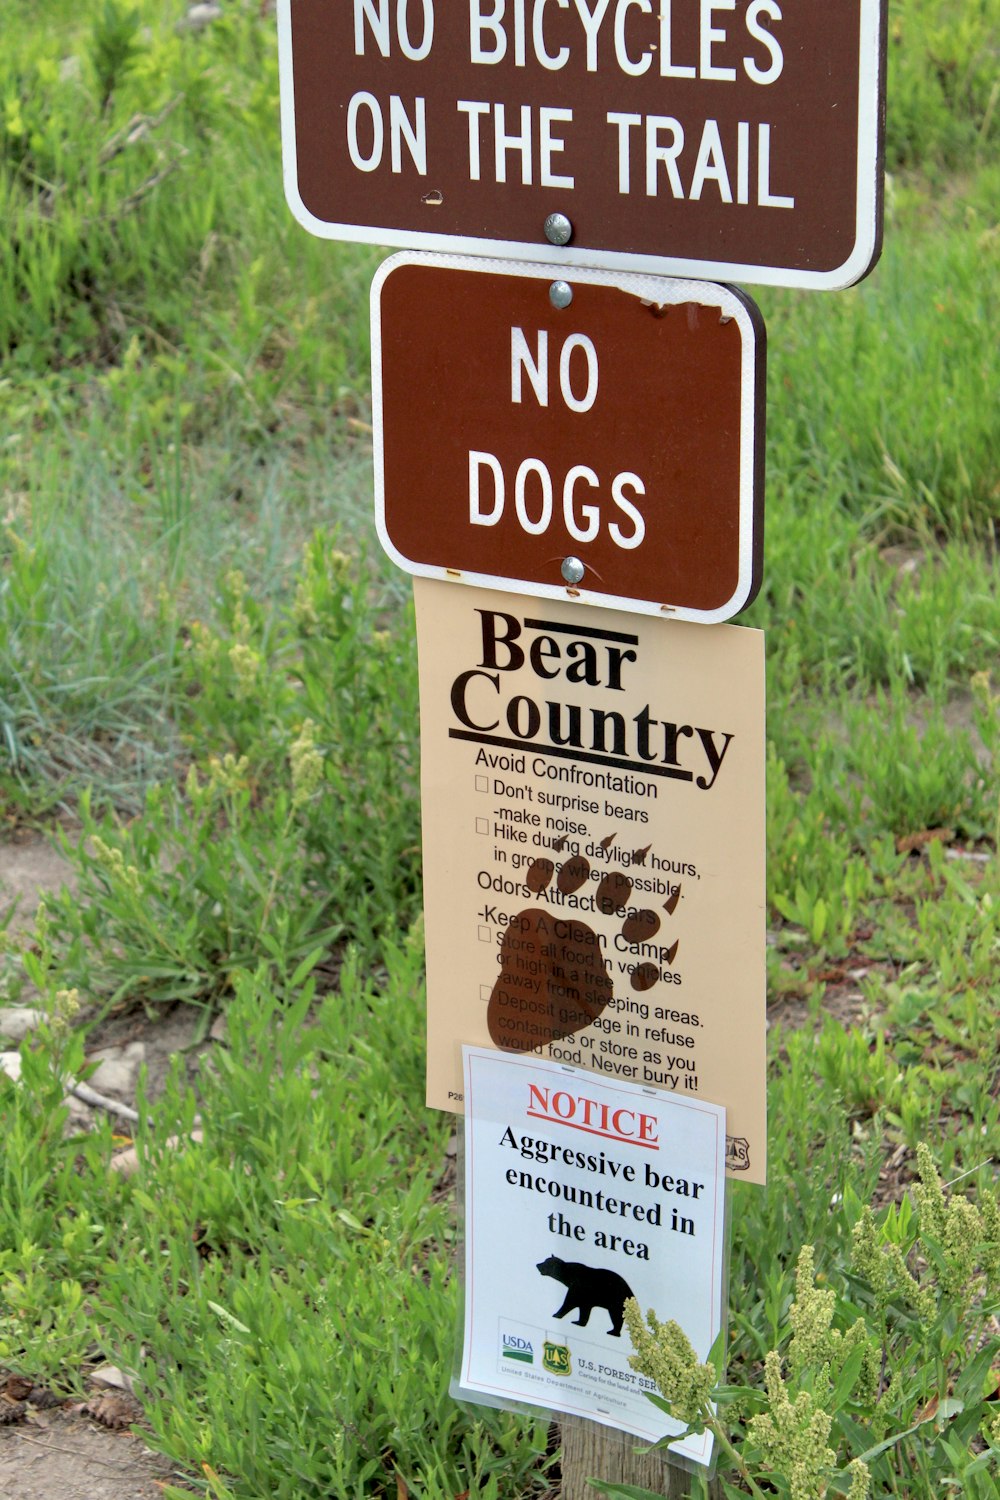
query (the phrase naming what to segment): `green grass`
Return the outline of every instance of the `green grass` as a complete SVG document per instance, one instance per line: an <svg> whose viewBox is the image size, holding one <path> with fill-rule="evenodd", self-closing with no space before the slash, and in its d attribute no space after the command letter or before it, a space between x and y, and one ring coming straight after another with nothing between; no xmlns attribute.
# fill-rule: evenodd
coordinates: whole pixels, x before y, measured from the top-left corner
<svg viewBox="0 0 1000 1500"><path fill-rule="evenodd" d="M445 1395L458 1307L446 1119L424 1110L415 657L407 584L377 552L371 518L367 286L379 253L316 242L294 225L281 197L273 21L249 3L202 32L176 31L177 5L7 1L0 72L0 351L0 817L59 833L79 875L3 971L7 999L34 982L55 1018L48 1039L23 1049L24 1083L0 1082L0 1359L70 1391L104 1355L135 1370L156 1442L216 1500L396 1495L528 1498L547 1487L545 1424L456 1405ZM876 272L849 293L760 295L770 334L765 584L746 621L767 629L771 1187L734 1192L731 1366L759 1388L761 1360L785 1340L799 1248L815 1242L820 1271L851 1305L850 1238L862 1204L900 1199L926 1140L945 1179L984 1200L1000 1157L996 999L1000 986L1000 523L998 131L996 0L890 3L886 250ZM189 999L227 1015L228 1045L199 1079L197 1102L177 1078L143 1114L135 1178L110 1172L111 1135L63 1138L60 1077L81 1067L82 1036L60 1029L77 991L90 1013ZM881 1464L875 1494L929 1500L959 1473L943 1427ZM198 1108L204 1138L185 1145Z"/></svg>

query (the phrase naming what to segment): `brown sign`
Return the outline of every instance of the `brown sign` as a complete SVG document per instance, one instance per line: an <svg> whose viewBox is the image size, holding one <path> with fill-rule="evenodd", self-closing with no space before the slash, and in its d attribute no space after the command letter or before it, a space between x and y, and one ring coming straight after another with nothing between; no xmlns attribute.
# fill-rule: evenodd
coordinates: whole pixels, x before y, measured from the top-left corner
<svg viewBox="0 0 1000 1500"><path fill-rule="evenodd" d="M759 583L763 449L764 329L755 305L731 289L709 284L586 272L556 283L546 267L400 256L387 261L376 275L372 297L377 522L383 547L409 573L704 622L727 620L752 601Z"/></svg>
<svg viewBox="0 0 1000 1500"><path fill-rule="evenodd" d="M821 288L845 287L867 274L880 248L885 0L573 0L278 0L286 196L299 221L317 235L428 250L448 250L620 270ZM546 224L554 213L566 218L561 228Z"/></svg>

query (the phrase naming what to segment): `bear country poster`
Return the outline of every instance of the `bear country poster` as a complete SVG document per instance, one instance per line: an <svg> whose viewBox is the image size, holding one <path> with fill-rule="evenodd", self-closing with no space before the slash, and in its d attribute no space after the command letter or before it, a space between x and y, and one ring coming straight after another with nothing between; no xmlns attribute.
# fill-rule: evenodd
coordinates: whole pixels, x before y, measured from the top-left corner
<svg viewBox="0 0 1000 1500"><path fill-rule="evenodd" d="M683 1430L643 1394L656 1386L629 1366L632 1345L622 1316L628 1298L683 1327L700 1360L705 1360L721 1328L725 1234L725 1111L689 1096L677 1098L635 1085L609 1083L580 1068L468 1047L464 1051L465 1105L465 1300L462 1356L452 1395L493 1404L525 1404L592 1419L652 1442ZM671 1452L706 1466L711 1460L711 1434L704 1432L671 1445Z"/></svg>
<svg viewBox="0 0 1000 1500"><path fill-rule="evenodd" d="M415 578L420 676L424 885L428 987L428 1104L457 1111L463 1108L461 1045L493 1046L592 1069L608 1081L626 1081L725 1106L728 1130L729 1174L763 1184L766 1170L763 636L758 631L728 625L683 623Z"/></svg>

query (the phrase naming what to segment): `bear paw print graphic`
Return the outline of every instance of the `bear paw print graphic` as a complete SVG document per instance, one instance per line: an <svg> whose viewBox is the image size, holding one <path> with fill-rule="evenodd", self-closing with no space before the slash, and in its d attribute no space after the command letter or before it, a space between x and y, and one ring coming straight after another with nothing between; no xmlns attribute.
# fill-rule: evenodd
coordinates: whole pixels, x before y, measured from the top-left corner
<svg viewBox="0 0 1000 1500"><path fill-rule="evenodd" d="M595 880L590 860L578 852L558 863L543 855L535 859L525 873L525 886L547 904L529 907L512 916L501 941L498 976L488 1003L487 1022L492 1043L505 1050L526 1051L571 1037L596 1021L613 997L614 984L606 950L607 942L589 921L591 915L616 919L612 964L619 963L633 991L648 991L660 980L663 966L673 964L680 942L663 947L655 943L663 921L656 910L631 904L633 881L625 869L611 867L596 877L596 889L588 893ZM630 868L644 865L649 845L618 861ZM681 896L677 885L662 906L672 916ZM606 854L617 837L612 833L599 846ZM556 855L566 846L561 838L551 846ZM560 902L565 897L577 897L571 910Z"/></svg>

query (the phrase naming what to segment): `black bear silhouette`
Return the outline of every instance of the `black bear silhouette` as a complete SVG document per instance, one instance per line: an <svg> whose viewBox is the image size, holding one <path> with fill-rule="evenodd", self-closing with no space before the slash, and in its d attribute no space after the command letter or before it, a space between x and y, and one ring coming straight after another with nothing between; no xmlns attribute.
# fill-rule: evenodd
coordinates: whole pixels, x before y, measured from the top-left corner
<svg viewBox="0 0 1000 1500"><path fill-rule="evenodd" d="M576 1326L586 1327L590 1316L595 1307L604 1308L612 1319L611 1335L619 1337L623 1324L625 1302L635 1295L626 1281L616 1272L603 1268L595 1268L579 1263L567 1262L551 1254L536 1267L542 1275L551 1277L567 1286L566 1295L560 1308L552 1316L560 1318L577 1309L580 1315L574 1320Z"/></svg>

